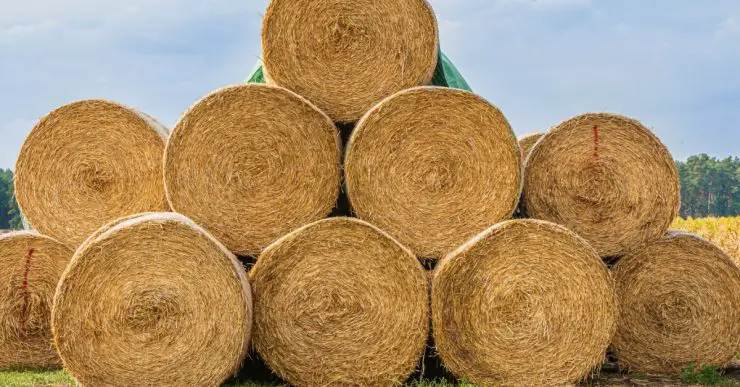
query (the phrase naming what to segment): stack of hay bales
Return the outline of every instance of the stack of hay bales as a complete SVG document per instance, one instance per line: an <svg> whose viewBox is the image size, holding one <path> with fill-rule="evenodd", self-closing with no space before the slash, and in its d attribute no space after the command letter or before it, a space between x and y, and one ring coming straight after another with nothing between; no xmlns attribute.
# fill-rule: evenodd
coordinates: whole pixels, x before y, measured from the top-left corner
<svg viewBox="0 0 740 387"><path fill-rule="evenodd" d="M1 276L13 285L0 301L11 317L0 321L0 348L31 348L25 364L59 364L49 336L68 371L82 383L92 385L218 385L235 372L245 358L250 341L273 372L294 385L395 385L404 382L418 365L431 329L442 363L457 376L477 383L547 385L579 382L599 366L610 343L623 358L623 367L646 372L674 372L688 361L722 364L737 347L740 271L712 246L692 238L662 237L679 209L678 177L671 156L661 142L636 120L610 114L584 114L518 143L502 111L471 91L439 48L438 27L432 8L423 0L271 0L262 28L263 64L249 82L220 89L199 100L181 117L170 136L153 118L109 101L80 101L53 111L33 129L18 158L16 185L20 207L32 227L66 245L29 265L26 252L47 250L51 239L34 234L17 246L0 239ZM344 190L356 218L327 218ZM258 257L248 276L234 254ZM623 257L612 275L600 258ZM530 219L509 221L518 205ZM672 337L652 349L646 343L664 334ZM432 274L426 273L420 261L440 262ZM37 335L21 334L32 319ZM0 367L13 363L0 354Z"/></svg>

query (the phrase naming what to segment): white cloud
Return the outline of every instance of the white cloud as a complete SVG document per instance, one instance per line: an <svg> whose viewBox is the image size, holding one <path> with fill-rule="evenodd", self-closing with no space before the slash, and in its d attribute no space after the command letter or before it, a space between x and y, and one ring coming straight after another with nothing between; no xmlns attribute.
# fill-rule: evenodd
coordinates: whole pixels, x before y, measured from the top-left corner
<svg viewBox="0 0 740 387"><path fill-rule="evenodd" d="M740 17L730 16L718 25L715 31L715 38L720 40L729 39L740 39ZM733 42L737 44L737 41Z"/></svg>

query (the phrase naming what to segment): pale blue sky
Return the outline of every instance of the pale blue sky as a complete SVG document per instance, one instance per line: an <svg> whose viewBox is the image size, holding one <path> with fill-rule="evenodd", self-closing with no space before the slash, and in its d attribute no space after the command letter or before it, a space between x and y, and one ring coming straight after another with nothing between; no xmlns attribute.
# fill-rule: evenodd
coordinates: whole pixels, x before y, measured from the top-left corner
<svg viewBox="0 0 740 387"><path fill-rule="evenodd" d="M501 108L518 134L544 130L572 116L589 111L607 111L631 115L653 129L678 159L701 152L721 157L740 154L740 0L430 0L439 18L442 46L477 92ZM190 105L213 89L244 80L260 54L259 28L267 0L115 0L0 0L0 168L12 167L23 140L36 121L57 106L80 99L101 98L115 100L144 111L171 126Z"/></svg>

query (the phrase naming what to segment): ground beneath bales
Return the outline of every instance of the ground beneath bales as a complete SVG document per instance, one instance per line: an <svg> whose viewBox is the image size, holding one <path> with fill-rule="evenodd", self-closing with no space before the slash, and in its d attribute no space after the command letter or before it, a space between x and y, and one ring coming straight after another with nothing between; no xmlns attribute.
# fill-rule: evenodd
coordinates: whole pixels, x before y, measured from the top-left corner
<svg viewBox="0 0 740 387"><path fill-rule="evenodd" d="M607 363L599 374L584 382L582 386L687 386L691 385L682 382L680 377L665 377L624 374L619 373L614 363ZM7 387L37 387L41 386L68 387L76 386L74 380L62 371L37 371L0 371L0 386ZM412 387L451 387L455 386L472 387L472 385L443 379L415 379L406 384ZM225 387L255 387L280 386L281 384L273 380L245 380L239 378L226 383ZM727 386L740 386L740 360L734 363L731 367L724 371L723 380L720 385Z"/></svg>

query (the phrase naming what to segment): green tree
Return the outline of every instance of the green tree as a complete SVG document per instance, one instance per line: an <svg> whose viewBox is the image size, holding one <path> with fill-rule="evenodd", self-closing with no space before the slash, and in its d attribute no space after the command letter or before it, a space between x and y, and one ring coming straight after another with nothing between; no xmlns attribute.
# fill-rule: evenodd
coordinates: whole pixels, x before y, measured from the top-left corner
<svg viewBox="0 0 740 387"><path fill-rule="evenodd" d="M13 176L13 172L8 169L0 169L0 229L23 229L21 214L14 195Z"/></svg>
<svg viewBox="0 0 740 387"><path fill-rule="evenodd" d="M682 209L681 213L682 217L732 216L740 215L740 159L736 157L730 157L720 160L705 154L690 157L686 162L676 162L681 182Z"/></svg>

